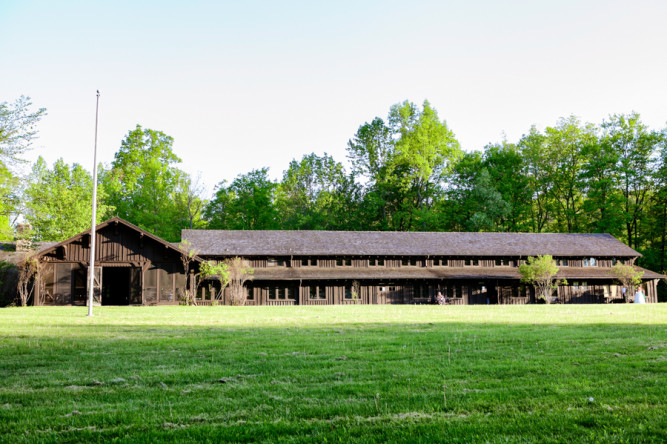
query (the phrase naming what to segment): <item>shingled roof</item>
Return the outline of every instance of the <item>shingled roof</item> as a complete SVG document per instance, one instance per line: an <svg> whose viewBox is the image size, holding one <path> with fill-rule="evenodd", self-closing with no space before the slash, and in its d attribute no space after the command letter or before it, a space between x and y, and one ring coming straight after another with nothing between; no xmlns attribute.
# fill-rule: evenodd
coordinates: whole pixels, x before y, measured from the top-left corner
<svg viewBox="0 0 667 444"><path fill-rule="evenodd" d="M609 234L515 233L414 232L297 231L182 230L182 238L188 240L201 256L392 256L517 256L522 257L547 254L560 257L597 256L637 257L641 255Z"/></svg>
<svg viewBox="0 0 667 444"><path fill-rule="evenodd" d="M253 278L257 280L322 280L351 279L377 279L384 280L419 279L520 279L521 275L516 267L435 267L431 268L417 267L386 268L382 267L349 267L321 268L313 267L293 268L273 267L271 268L255 268ZM609 268L587 267L560 267L557 277L559 279L613 279ZM665 277L657 273L635 266L635 270L644 272L643 279L659 279Z"/></svg>

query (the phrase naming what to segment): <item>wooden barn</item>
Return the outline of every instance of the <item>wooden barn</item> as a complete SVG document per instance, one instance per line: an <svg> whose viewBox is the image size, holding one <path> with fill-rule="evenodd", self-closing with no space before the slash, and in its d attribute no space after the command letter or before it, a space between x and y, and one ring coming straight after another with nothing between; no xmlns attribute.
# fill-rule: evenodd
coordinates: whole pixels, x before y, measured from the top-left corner
<svg viewBox="0 0 667 444"><path fill-rule="evenodd" d="M181 258L182 252L175 246L130 223L119 218L114 218L96 226L95 286L94 295L96 302L105 305L164 305L179 304L187 282ZM34 305L86 305L91 239L90 230L37 252L37 256L41 263L41 269L35 285Z"/></svg>
<svg viewBox="0 0 667 444"><path fill-rule="evenodd" d="M247 231L183 230L182 237L190 242L201 258L217 260L237 256L246 258L254 269L254 278L248 289L248 304L265 305L386 304L430 303L439 291L454 304L522 304L535 302L534 289L521 283L518 266L530 256L551 254L559 265L558 279L567 279L568 285L560 285L553 299L565 303L599 303L623 300L623 292L610 275L611 267L618 262L633 265L639 253L607 234L401 232L285 231ZM648 270L642 270L647 302L657 302L657 283L663 276ZM203 290L199 296L203 303L211 296Z"/></svg>
<svg viewBox="0 0 667 444"><path fill-rule="evenodd" d="M183 230L182 239L189 241L198 254L197 260L221 260L238 256L248 260L254 271L254 279L247 283L247 305L401 304L430 303L439 291L453 304L522 304L536 302L533 288L521 283L518 266L530 256L551 254L559 266L558 278L567 280L567 285L560 285L554 295L555 301L563 303L604 303L624 300L623 291L610 275L611 267L618 262L632 265L640 254L608 234L491 233L276 231ZM185 274L181 259L183 254L177 247L119 218L112 218L96 228L95 297L102 305L150 305L179 304L189 280ZM91 237L88 230L65 241L48 247L37 254L42 266L36 289L35 305L85 305L87 297L87 276ZM665 276L642 269L647 302L657 302L657 282ZM197 291L197 304L210 304L215 281L202 282ZM229 291L225 291L221 304L230 303Z"/></svg>

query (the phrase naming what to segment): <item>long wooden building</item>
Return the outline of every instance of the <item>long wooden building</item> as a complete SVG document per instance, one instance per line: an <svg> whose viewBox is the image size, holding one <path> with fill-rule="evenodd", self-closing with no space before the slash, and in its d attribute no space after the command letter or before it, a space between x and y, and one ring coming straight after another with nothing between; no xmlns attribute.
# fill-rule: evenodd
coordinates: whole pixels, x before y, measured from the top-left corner
<svg viewBox="0 0 667 444"><path fill-rule="evenodd" d="M439 291L453 304L522 304L535 302L534 289L520 282L518 266L530 256L549 254L553 256L559 267L558 279L567 279L567 285L560 285L554 295L554 301L564 303L604 303L624 300L623 291L610 274L611 267L618 262L633 265L640 254L608 234L382 232L183 230L182 236L198 254L193 269L199 260L220 260L237 256L248 260L255 273L247 287L247 305L401 304L430 303ZM96 230L96 298L103 305L150 305L179 304L190 279L186 277L181 259L183 252L173 245L119 218L114 218L99 225ZM37 283L35 305L85 305L86 299L87 271L91 237L87 231L49 247L37 253L43 267ZM647 302L657 302L657 282L665 276L642 268ZM210 304L216 281L199 284L197 295L198 304ZM229 293L225 292L221 303L229 303Z"/></svg>

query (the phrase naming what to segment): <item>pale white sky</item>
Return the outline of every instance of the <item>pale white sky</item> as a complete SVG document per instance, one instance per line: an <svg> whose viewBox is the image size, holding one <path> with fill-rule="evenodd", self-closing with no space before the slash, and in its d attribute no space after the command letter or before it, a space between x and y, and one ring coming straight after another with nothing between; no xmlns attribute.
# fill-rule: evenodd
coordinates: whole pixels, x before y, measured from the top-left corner
<svg viewBox="0 0 667 444"><path fill-rule="evenodd" d="M572 113L593 124L614 113L639 112L650 128L663 129L667 121L667 1L644 1L362 1L239 1L217 2L193 1L0 1L0 101L13 101L21 94L31 96L35 105L49 109L40 126L40 138L29 159L42 155L51 163L59 157L91 169L94 127L95 89L101 89L99 159L110 164L125 134L137 124L164 132L175 138L174 152L184 160L180 167L194 176L200 173L209 190L220 181L268 165L273 178L278 178L291 160L312 152L332 154L338 161L346 161L346 144L361 124L378 116L385 118L390 106L406 99L420 104L427 98L446 121L466 150L479 149L504 137L514 142L534 124L541 129Z"/></svg>

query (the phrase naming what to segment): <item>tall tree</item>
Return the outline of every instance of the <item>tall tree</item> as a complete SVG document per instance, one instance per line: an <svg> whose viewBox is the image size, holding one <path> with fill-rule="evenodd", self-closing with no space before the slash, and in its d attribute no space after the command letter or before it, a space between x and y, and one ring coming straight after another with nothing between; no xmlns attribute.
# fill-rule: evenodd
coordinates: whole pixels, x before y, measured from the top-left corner
<svg viewBox="0 0 667 444"><path fill-rule="evenodd" d="M581 176L585 184L585 199L583 205L585 216L585 231L608 233L618 237L624 237L624 219L623 196L620 191L619 162L620 158L619 154L612 145L608 137L600 137L597 142L589 144L584 147L587 163L583 166Z"/></svg>
<svg viewBox="0 0 667 444"><path fill-rule="evenodd" d="M182 162L172 151L173 139L160 131L145 129L138 125L123 140L109 171L103 171L101 176L109 196L108 203L114 207L117 215L169 241L177 241L180 237L180 230L183 226L176 202L176 194L186 174L173 165Z"/></svg>
<svg viewBox="0 0 667 444"><path fill-rule="evenodd" d="M35 111L31 109L32 103L29 97L22 96L13 103L0 102L0 240L9 240L13 238L13 231L11 227L11 217L20 213L20 200L19 191L21 187L20 181L12 167L23 161L21 156L30 149L32 142L37 138L37 125L41 118L46 115L46 108L41 108Z"/></svg>
<svg viewBox="0 0 667 444"><path fill-rule="evenodd" d="M346 175L343 165L328 155L318 156L313 153L303 157L301 161L293 160L283 175L283 179L278 186L276 204L281 220L281 226L286 229L307 229L311 230L330 229L343 229L348 228L341 218L344 214L355 210L350 206L353 202L351 196L354 180Z"/></svg>
<svg viewBox="0 0 667 444"><path fill-rule="evenodd" d="M41 155L33 166L30 181L25 192L25 218L32 226L37 240L48 241L61 241L89 228L92 212L91 204L92 188L92 177L84 168L77 164L68 165L61 158L55 162L51 170L43 159ZM105 204L105 190L100 188L98 192L97 223L101 222L112 208Z"/></svg>
<svg viewBox="0 0 667 444"><path fill-rule="evenodd" d="M586 162L584 146L596 143L595 127L589 124L583 126L576 117L572 116L566 119L560 119L555 127L547 127L545 131L546 152L550 179L555 221L558 231L577 232L582 229L583 209L583 185L581 177L583 167Z"/></svg>
<svg viewBox="0 0 667 444"><path fill-rule="evenodd" d="M652 159L657 152L663 136L657 132L651 131L641 122L640 117L636 112L628 115L614 115L602 124L605 142L618 158L617 171L619 182L619 187L622 194L625 217L625 239L631 247L639 247L640 224L645 214L652 185Z"/></svg>
<svg viewBox="0 0 667 444"><path fill-rule="evenodd" d="M0 102L0 161L4 165L10 164L14 162L21 161L21 155L27 151L37 136L37 125L41 118L46 115L46 108L41 108L36 111L31 110L32 103L29 97L22 96L13 103Z"/></svg>
<svg viewBox="0 0 667 444"><path fill-rule="evenodd" d="M188 174L183 174L179 182L174 196L176 208L176 212L180 217L179 227L184 228L192 229L197 228L202 228L206 225L203 216L203 210L207 202L203 199L204 188L197 177L194 181Z"/></svg>
<svg viewBox="0 0 667 444"><path fill-rule="evenodd" d="M224 181L218 184L215 195L205 208L204 214L211 228L222 229L236 229L251 230L274 229L278 228L278 220L275 205L275 195L277 184L268 178L268 168L262 168L237 177L228 187Z"/></svg>
<svg viewBox="0 0 667 444"><path fill-rule="evenodd" d="M391 107L387 124L378 118L360 127L354 139L348 143L348 156L352 162L354 170L366 177L368 181L364 207L373 211L368 219L378 221L372 228L395 230L422 230L432 228L436 223L432 209L443 193L443 186L455 162L461 155L461 151L453 133L438 116L436 112L426 100L421 109L413 103L406 101Z"/></svg>
<svg viewBox="0 0 667 444"><path fill-rule="evenodd" d="M531 225L530 217L531 209L531 193L528 176L526 172L527 166L518 148L515 144L504 142L500 144L490 144L485 147L482 164L489 174L490 182L499 193L502 199L508 205L506 214L500 218L498 230L514 232L521 232L530 231Z"/></svg>
<svg viewBox="0 0 667 444"><path fill-rule="evenodd" d="M530 219L532 222L531 232L542 232L547 228L552 219L553 206L551 200L551 191L553 187L552 181L553 177L549 172L548 158L547 156L545 136L536 129L533 125L528 133L523 135L518 144L519 149L525 163L528 188L531 195L531 206Z"/></svg>

